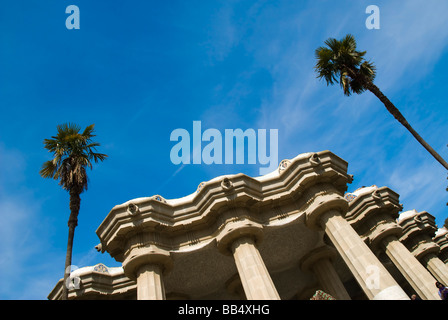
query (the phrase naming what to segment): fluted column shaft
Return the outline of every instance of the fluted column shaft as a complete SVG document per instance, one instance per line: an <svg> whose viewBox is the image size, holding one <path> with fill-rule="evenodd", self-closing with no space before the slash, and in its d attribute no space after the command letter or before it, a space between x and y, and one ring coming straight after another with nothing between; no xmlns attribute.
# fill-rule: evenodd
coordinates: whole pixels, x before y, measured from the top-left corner
<svg viewBox="0 0 448 320"><path fill-rule="evenodd" d="M396 236L389 236L382 240L385 250L385 252L416 292L422 300L440 300L434 285L435 279L428 271L409 251L398 239Z"/></svg>
<svg viewBox="0 0 448 320"><path fill-rule="evenodd" d="M237 239L231 244L231 248L243 287L247 300L279 300L280 298L271 278L253 239L249 236L245 236Z"/></svg>
<svg viewBox="0 0 448 320"><path fill-rule="evenodd" d="M311 267L312 271L316 276L319 282L323 286L323 290L327 292L339 300L351 300L351 299L343 284L338 275L331 262L328 258L323 258L316 261Z"/></svg>
<svg viewBox="0 0 448 320"><path fill-rule="evenodd" d="M163 281L162 272L163 268L159 265L155 264L148 264L139 268L137 274L137 300L165 300L165 293Z"/></svg>
<svg viewBox="0 0 448 320"><path fill-rule="evenodd" d="M125 275L131 279L136 280L137 284L137 300L162 300L166 299L163 279L163 275L169 272L172 267L172 261L169 252L159 248L153 244L145 247L136 247L129 251L123 262L123 268Z"/></svg>
<svg viewBox="0 0 448 320"><path fill-rule="evenodd" d="M422 261L426 266L426 267L437 280L441 282L445 285L448 285L448 267L443 261L438 258L436 254L430 253L423 257Z"/></svg>
<svg viewBox="0 0 448 320"><path fill-rule="evenodd" d="M321 215L320 222L322 227L350 269L369 299L380 300L408 300L409 298L400 286L396 282L366 244L364 243L356 232L337 210L329 210Z"/></svg>

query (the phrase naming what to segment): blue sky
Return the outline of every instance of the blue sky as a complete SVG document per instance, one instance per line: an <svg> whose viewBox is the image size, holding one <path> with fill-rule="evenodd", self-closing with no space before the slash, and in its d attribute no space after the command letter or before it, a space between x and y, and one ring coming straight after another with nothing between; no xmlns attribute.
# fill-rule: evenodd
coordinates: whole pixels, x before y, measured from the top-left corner
<svg viewBox="0 0 448 320"><path fill-rule="evenodd" d="M193 121L201 121L202 129L214 128L223 133L225 129L278 129L278 159L288 159L304 152L330 150L347 161L355 179L348 190L370 185L387 186L399 193L405 210L429 211L441 227L447 215L447 173L386 110L371 92L346 98L338 86L330 87L316 79L314 71L314 50L330 37L340 38L351 32L378 69L376 84L402 112L411 124L444 158L448 160L448 119L445 76L448 70L448 2L436 0L380 1L166 1L95 1L75 0L3 1L0 13L0 299L45 299L62 274L67 240L68 195L56 182L39 177L40 166L52 156L43 149L43 139L53 136L59 123L74 122L83 127L95 122L100 149L110 157L91 171L89 190L82 195L81 210L75 236L73 264L81 267L102 262L109 266L119 266L106 254L97 253L93 247L100 242L95 231L113 206L134 198L159 194L168 199L182 197L195 191L199 183L220 175L242 172L251 176L258 176L260 164L230 165L175 165L170 161L171 132L179 127L192 133ZM76 4L80 11L80 30L67 30L65 7ZM380 30L366 29L366 7L373 4L380 8Z"/></svg>

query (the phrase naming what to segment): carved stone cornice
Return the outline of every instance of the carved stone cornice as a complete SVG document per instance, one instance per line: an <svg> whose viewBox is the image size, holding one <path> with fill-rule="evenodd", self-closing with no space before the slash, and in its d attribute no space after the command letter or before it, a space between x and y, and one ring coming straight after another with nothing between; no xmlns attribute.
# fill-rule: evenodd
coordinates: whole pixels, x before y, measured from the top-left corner
<svg viewBox="0 0 448 320"><path fill-rule="evenodd" d="M431 239L435 236L435 232L437 231L437 226L435 222L435 217L425 211L419 212L412 210L400 214L398 221L399 225L403 228L403 235L401 239L403 241L407 241L414 237L418 235L424 235Z"/></svg>
<svg viewBox="0 0 448 320"><path fill-rule="evenodd" d="M156 264L161 266L164 274L168 272L172 269L172 260L168 252L153 245L146 246L137 246L132 248L125 254L125 258L123 262L123 266L124 272L129 279L136 280L137 276L138 269L142 266L149 264Z"/></svg>
<svg viewBox="0 0 448 320"><path fill-rule="evenodd" d="M444 227L438 229L433 239L434 242L440 246L439 258L447 264L448 262L448 230Z"/></svg>
<svg viewBox="0 0 448 320"><path fill-rule="evenodd" d="M379 248L383 239L391 235L395 235L398 239L402 233L402 228L395 222L402 207L399 201L399 195L388 187L374 188L369 187L367 192L360 192L359 195L349 202L349 208L346 219L363 239L375 250Z"/></svg>
<svg viewBox="0 0 448 320"><path fill-rule="evenodd" d="M425 211L419 212L412 210L400 214L398 224L403 228L403 234L399 240L413 253L416 258L420 260L426 255L431 253L435 254L439 253L440 248L432 239L434 236L437 229L434 216Z"/></svg>
<svg viewBox="0 0 448 320"><path fill-rule="evenodd" d="M98 264L94 266L81 268L76 270L71 274L71 278L75 279L76 284L71 287L69 291L69 299L109 299L116 297L119 299L129 295L134 296L136 288L136 282L128 278L123 272L123 268L119 267L109 268L102 264ZM60 279L48 296L48 299L53 300L57 300L62 299L62 293L63 279Z"/></svg>
<svg viewBox="0 0 448 320"><path fill-rule="evenodd" d="M355 226L360 223L362 223L373 215L376 215L378 211L383 211L394 220L398 218L399 211L402 211L402 206L399 202L399 195L394 191L387 187L380 187L365 193L361 193L349 203L349 211L346 216L346 218L351 224Z"/></svg>
<svg viewBox="0 0 448 320"><path fill-rule="evenodd" d="M247 223L267 227L276 224L288 223L302 215L317 211L331 204L329 197L336 198L336 207L346 207L346 202L342 197L352 179L347 173L347 163L329 151L301 155L282 164L282 169L270 174L256 178L241 174L219 177L201 184L196 192L186 197L172 200L164 199L160 196L135 199L114 207L96 230L101 242L99 247L102 252L106 251L118 261L122 262L136 235L143 234L145 245L153 244L164 250L191 250L191 246L202 246L219 238L230 223L244 219ZM244 208L244 213L240 210L232 210L232 208Z"/></svg>

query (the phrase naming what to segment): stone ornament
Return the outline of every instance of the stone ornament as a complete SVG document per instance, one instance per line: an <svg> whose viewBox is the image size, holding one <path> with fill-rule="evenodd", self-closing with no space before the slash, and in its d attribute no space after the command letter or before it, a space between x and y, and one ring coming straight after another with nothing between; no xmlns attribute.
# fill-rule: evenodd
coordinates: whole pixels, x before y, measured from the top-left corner
<svg viewBox="0 0 448 320"><path fill-rule="evenodd" d="M153 199L160 202L164 203L168 203L167 202L162 196L158 195L155 195L151 198Z"/></svg>
<svg viewBox="0 0 448 320"><path fill-rule="evenodd" d="M95 272L104 273L109 273L109 270L108 269L104 264L100 263L94 266L94 270Z"/></svg>
<svg viewBox="0 0 448 320"><path fill-rule="evenodd" d="M206 183L207 182L201 182L198 186L196 192L199 193L200 191Z"/></svg>
<svg viewBox="0 0 448 320"><path fill-rule="evenodd" d="M127 213L134 216L135 214L136 216L139 212L139 208L136 204L132 203L129 203L127 207Z"/></svg>
<svg viewBox="0 0 448 320"><path fill-rule="evenodd" d="M321 161L320 162L319 155L317 153L313 153L309 158L309 161L312 166L316 166L320 165Z"/></svg>
<svg viewBox="0 0 448 320"><path fill-rule="evenodd" d="M221 183L221 187L226 191L228 191L232 189L233 187L233 183L229 180L231 179L225 178L224 178Z"/></svg>
<svg viewBox="0 0 448 320"><path fill-rule="evenodd" d="M278 170L280 174L291 164L291 161L289 159L285 159L281 161L279 165Z"/></svg>

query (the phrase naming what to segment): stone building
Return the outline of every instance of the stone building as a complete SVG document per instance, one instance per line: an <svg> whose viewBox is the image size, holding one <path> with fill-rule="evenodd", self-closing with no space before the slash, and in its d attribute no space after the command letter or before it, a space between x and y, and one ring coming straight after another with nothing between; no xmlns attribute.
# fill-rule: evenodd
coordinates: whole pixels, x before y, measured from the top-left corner
<svg viewBox="0 0 448 320"><path fill-rule="evenodd" d="M96 248L122 263L122 267L109 268L101 264L75 270L71 275L69 299L206 299L210 300L233 299L309 299L318 289L338 299L382 299L405 300L415 293L422 299L440 299L434 284L436 280L448 284L448 242L446 229L437 229L433 216L426 212L409 211L398 214L402 209L398 194L389 188L372 186L361 188L352 193L345 193L353 177L347 173L347 162L329 151L302 154L290 160L283 160L275 172L255 178L242 174L222 176L199 184L196 192L182 198L169 200L159 195L131 200L113 207L96 231L101 243ZM49 295L48 299L61 299L63 281L60 280Z"/></svg>

